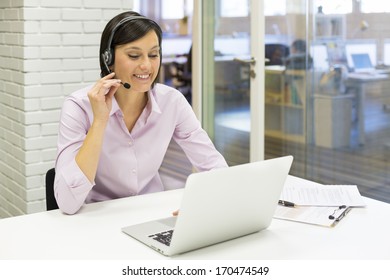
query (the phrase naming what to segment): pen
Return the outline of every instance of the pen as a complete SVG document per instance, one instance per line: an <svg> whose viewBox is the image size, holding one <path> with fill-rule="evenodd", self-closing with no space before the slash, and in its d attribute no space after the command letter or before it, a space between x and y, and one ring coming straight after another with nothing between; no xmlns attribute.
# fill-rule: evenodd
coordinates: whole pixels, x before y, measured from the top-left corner
<svg viewBox="0 0 390 280"><path fill-rule="evenodd" d="M351 209L350 207L347 207L342 213L336 220L336 222L338 222L342 219L348 214Z"/></svg>
<svg viewBox="0 0 390 280"><path fill-rule="evenodd" d="M292 202L287 201L283 200L279 200L278 203L280 205L287 207L295 207L295 204Z"/></svg>

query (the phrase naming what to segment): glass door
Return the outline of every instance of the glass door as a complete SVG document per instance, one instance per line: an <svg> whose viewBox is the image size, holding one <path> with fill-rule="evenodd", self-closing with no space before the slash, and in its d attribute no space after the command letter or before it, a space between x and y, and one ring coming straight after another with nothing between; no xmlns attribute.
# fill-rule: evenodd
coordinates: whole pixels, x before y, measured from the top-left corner
<svg viewBox="0 0 390 280"><path fill-rule="evenodd" d="M324 184L336 184L357 185L362 195L390 203L390 186L389 181L390 167L389 160L390 146L389 142L390 132L389 95L387 89L390 83L389 69L390 64L388 48L390 33L385 23L388 16L388 9L383 5L379 7L375 1L305 0L296 1L276 0L264 0L265 20L265 55L271 60L267 62L265 73L265 159L290 154L295 157L290 174ZM361 70L359 66L362 61L368 61Z"/></svg>
<svg viewBox="0 0 390 280"><path fill-rule="evenodd" d="M218 149L225 157L229 165L235 165L263 159L264 151L264 119L264 102L264 57L262 1L250 1L214 0L212 1L195 1L194 22L199 22L197 31L194 27L194 54L202 58L193 64L193 72L198 71L199 75L193 75L194 81L194 93L202 93L193 95L193 107L202 121L203 126L209 134Z"/></svg>

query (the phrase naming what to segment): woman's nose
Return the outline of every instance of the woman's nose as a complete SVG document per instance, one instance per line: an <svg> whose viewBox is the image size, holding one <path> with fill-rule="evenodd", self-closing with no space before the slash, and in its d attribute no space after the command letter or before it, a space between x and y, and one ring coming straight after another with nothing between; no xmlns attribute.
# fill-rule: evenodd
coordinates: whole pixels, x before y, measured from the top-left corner
<svg viewBox="0 0 390 280"><path fill-rule="evenodd" d="M149 69L149 68L151 64L151 62L149 58L147 58L149 57L145 58L141 61L140 66L140 67L142 70L146 70Z"/></svg>

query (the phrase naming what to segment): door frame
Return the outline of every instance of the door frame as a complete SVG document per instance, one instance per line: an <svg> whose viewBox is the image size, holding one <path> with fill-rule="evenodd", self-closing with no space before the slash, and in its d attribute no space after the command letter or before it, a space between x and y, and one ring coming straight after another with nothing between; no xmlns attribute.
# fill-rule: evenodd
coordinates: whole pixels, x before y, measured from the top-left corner
<svg viewBox="0 0 390 280"><path fill-rule="evenodd" d="M213 93L214 81L214 64L208 62L214 60L214 29L208 26L215 26L215 0L200 0L194 2L192 42L193 40L192 91L192 105L195 113L202 124L203 128L207 131L211 139L214 139L214 128L213 95L208 93ZM250 36L251 57L256 58L256 63L250 66L252 71L256 74L256 78L250 78L250 116L251 120L250 143L250 162L256 161L264 159L264 116L265 109L264 96L264 33L265 19L263 11L263 1L249 0L250 8L250 34L256 34L256 36ZM208 77L207 82L203 78ZM202 94L207 95L206 99Z"/></svg>

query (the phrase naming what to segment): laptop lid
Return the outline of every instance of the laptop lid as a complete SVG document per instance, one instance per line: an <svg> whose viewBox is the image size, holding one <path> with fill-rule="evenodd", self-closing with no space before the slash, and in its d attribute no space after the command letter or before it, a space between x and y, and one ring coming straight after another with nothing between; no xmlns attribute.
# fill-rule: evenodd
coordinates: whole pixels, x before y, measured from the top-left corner
<svg viewBox="0 0 390 280"><path fill-rule="evenodd" d="M171 243L169 248L158 248L155 242L151 247L166 255L173 255L204 247L265 229L270 225L283 187L292 163L293 157L287 156L278 158L197 173L191 174L187 180L178 218L175 225ZM131 236L146 244L144 238L139 236L141 231L139 227L147 229L146 235L150 235L153 221L129 227L121 229Z"/></svg>
<svg viewBox="0 0 390 280"><path fill-rule="evenodd" d="M355 54L351 54L352 61L353 63L354 71L358 73L365 72L372 72L376 69L375 68L372 64L371 60L368 53L357 53Z"/></svg>

